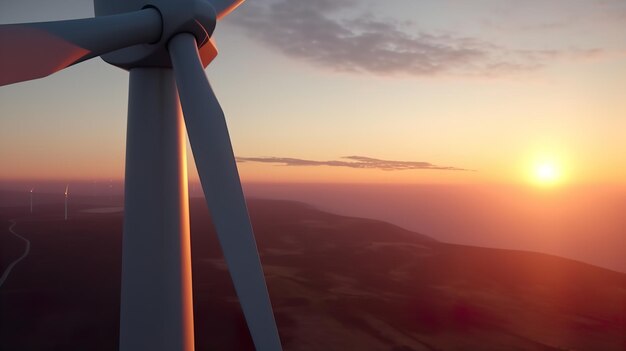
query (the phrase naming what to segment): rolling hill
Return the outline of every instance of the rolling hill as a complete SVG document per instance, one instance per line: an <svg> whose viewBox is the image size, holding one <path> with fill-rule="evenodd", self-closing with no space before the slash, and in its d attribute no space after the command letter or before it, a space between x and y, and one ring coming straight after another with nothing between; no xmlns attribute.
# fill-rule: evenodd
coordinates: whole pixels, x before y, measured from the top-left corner
<svg viewBox="0 0 626 351"><path fill-rule="evenodd" d="M381 221L334 215L297 202L251 199L249 206L282 340L285 350L626 350L626 275L579 262L543 254L447 244ZM9 219L17 217L16 231L31 240L31 254L15 268L0 292L0 350L116 350L118 334L122 212L88 213L85 208L120 205L117 198L114 203L77 201L69 221L64 222L54 200L39 206L35 215L26 215L25 206L0 207L0 270L21 254L19 241L8 232ZM252 345L203 200L191 199L191 216L196 350L253 350Z"/></svg>

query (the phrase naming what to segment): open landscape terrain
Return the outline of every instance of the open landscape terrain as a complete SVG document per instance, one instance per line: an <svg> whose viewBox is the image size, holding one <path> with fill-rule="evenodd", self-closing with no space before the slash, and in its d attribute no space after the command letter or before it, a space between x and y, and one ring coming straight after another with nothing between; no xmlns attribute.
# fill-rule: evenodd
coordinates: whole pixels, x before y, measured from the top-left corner
<svg viewBox="0 0 626 351"><path fill-rule="evenodd" d="M249 207L284 349L293 350L626 350L626 275L579 262L543 254L447 244L381 221L334 215L297 202L249 199ZM17 222L13 230L31 241L30 255L17 264L0 290L0 350L117 350L118 333L122 221L121 197L79 197L71 199L69 221L63 221L63 196L41 195L32 215L28 213L28 195L6 192L0 194L0 273L24 252L24 242L9 231L12 218ZM196 350L253 350L251 341L203 200L195 197L191 202L195 334Z"/></svg>

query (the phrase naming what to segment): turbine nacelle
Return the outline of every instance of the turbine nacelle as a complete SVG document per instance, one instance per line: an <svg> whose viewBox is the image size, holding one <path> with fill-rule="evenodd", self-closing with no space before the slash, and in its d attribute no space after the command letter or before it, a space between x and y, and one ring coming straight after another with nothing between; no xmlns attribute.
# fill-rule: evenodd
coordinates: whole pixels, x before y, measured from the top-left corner
<svg viewBox="0 0 626 351"><path fill-rule="evenodd" d="M153 8L159 12L162 22L161 32L158 40L152 43L141 44L108 53L101 56L106 62L124 69L130 69L134 67L152 67L167 68L171 67L170 55L167 49L167 45L170 39L177 34L184 33L192 33L196 39L202 62L205 67L216 57L217 51L214 45L210 42L210 38L215 28L218 13L210 1L202 0L180 0L174 3L170 0L135 0L121 1L97 0L94 2L96 16L107 16L133 12L148 8ZM224 1L215 1L224 14Z"/></svg>

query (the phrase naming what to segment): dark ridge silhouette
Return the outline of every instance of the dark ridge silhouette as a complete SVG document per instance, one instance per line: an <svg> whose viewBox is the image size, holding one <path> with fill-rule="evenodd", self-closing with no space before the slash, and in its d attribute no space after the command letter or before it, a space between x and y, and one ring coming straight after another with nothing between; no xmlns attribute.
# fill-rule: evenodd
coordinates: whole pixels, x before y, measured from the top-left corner
<svg viewBox="0 0 626 351"><path fill-rule="evenodd" d="M284 349L292 350L623 350L626 346L624 296L626 289L626 275L579 262L543 254L446 244L384 222L325 213L305 204L286 201L249 199L249 207ZM17 217L16 231L32 242L30 255L16 266L0 292L0 350L117 350L120 288L122 212L90 213L83 210L119 206L119 199L90 201L84 198L71 203L69 220L64 222L61 196L58 201L40 205L35 215L29 215L26 202L13 207L0 207L0 270L4 268L23 251L20 241L8 232L9 220ZM195 336L197 350L254 350L203 199L191 199Z"/></svg>

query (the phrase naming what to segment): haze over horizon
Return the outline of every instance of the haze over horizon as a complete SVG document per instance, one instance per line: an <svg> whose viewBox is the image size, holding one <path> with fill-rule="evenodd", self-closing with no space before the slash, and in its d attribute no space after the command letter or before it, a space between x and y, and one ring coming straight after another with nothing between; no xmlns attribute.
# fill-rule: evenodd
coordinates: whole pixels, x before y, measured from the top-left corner
<svg viewBox="0 0 626 351"><path fill-rule="evenodd" d="M615 191L614 187L574 187L546 192L542 189L528 190L526 186L494 185L487 186L439 184L321 184L253 183L243 183L245 194L249 198L279 199L303 202L332 213L382 220L443 242L486 247L541 252L577 260L626 273L626 260L623 255L625 219L622 212L626 205L626 188ZM0 181L0 192L8 190L22 192L21 205L27 206L29 189L35 188L35 205L42 196L47 202L56 197L60 205L66 184L70 184L70 204L73 198L108 197L118 198L120 206L123 193L123 182L105 180L96 182L30 182L10 183ZM200 183L190 183L190 197L203 197ZM3 200L0 196L0 206L15 206L15 196Z"/></svg>

